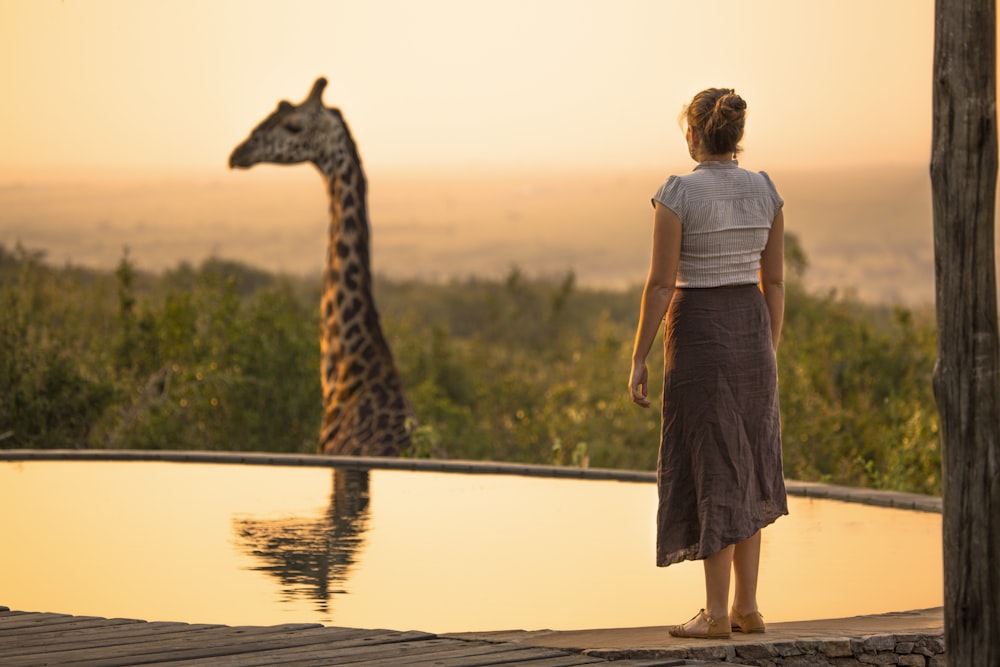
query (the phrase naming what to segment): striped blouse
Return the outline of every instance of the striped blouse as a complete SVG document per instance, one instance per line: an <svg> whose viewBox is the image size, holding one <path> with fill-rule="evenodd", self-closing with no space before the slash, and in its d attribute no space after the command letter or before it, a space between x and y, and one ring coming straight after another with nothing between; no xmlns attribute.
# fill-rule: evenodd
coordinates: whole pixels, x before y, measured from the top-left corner
<svg viewBox="0 0 1000 667"><path fill-rule="evenodd" d="M784 203L767 174L763 172L752 172L739 167L736 160L721 162L701 162L691 174L670 177L653 195L653 202L659 202L677 214L682 224L681 251L676 286L699 288L759 283L760 258L767 241L772 222Z"/></svg>

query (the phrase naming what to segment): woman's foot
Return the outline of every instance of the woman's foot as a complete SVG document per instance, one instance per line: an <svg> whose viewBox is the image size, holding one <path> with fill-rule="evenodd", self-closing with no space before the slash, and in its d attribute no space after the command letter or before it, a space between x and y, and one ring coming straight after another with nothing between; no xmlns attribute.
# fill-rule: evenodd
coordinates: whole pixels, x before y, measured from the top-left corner
<svg viewBox="0 0 1000 667"><path fill-rule="evenodd" d="M673 627L669 630L669 634L675 637L684 638L719 639L727 639L731 637L731 629L729 617L714 618L706 614L703 608L698 614L685 624Z"/></svg>
<svg viewBox="0 0 1000 667"><path fill-rule="evenodd" d="M762 633L766 632L766 627L762 616L758 610L741 615L732 610L730 616L731 620L731 627L732 631L746 633L746 634L755 633Z"/></svg>

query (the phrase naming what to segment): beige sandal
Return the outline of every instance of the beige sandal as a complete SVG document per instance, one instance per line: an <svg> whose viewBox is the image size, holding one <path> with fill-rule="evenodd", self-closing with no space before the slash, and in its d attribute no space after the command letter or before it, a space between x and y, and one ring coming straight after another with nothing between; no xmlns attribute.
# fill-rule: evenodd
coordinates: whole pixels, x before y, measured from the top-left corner
<svg viewBox="0 0 1000 667"><path fill-rule="evenodd" d="M700 617L704 619L708 626L707 632L694 632L686 630L684 625L675 626L669 630L669 635L680 638L719 639L727 639L731 637L731 628L728 616L717 619L711 617L706 614L704 609L701 609L697 615L691 619L688 623L697 619Z"/></svg>
<svg viewBox="0 0 1000 667"><path fill-rule="evenodd" d="M756 611L740 616L731 612L732 623L731 624L732 631L749 634L754 633L766 633L766 627L762 615Z"/></svg>

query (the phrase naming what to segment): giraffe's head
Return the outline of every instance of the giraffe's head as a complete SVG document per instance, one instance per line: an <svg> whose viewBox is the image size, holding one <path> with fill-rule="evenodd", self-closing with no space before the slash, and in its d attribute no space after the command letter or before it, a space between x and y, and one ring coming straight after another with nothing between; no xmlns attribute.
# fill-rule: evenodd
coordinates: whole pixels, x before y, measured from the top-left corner
<svg viewBox="0 0 1000 667"><path fill-rule="evenodd" d="M322 94L327 82L325 78L317 78L308 97L298 106L282 100L276 110L266 117L230 155L229 164L230 168L248 168L259 163L295 164L305 162L313 162L317 164L330 157L331 138L335 140L343 134L342 123L338 123L339 111L325 108L322 102Z"/></svg>

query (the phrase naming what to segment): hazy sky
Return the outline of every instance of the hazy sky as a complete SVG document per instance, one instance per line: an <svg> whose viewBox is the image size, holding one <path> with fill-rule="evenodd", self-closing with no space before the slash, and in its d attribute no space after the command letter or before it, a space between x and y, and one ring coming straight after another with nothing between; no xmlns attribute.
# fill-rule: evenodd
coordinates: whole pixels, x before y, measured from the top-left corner
<svg viewBox="0 0 1000 667"><path fill-rule="evenodd" d="M282 97L298 103L319 74L330 79L324 101L343 110L369 168L494 166L615 168L655 166L687 159L676 116L694 93L707 86L734 86L750 104L744 159L759 166L922 164L929 161L934 1L928 0L573 0L0 0L0 168L7 172L42 167L224 169L229 151Z"/></svg>

